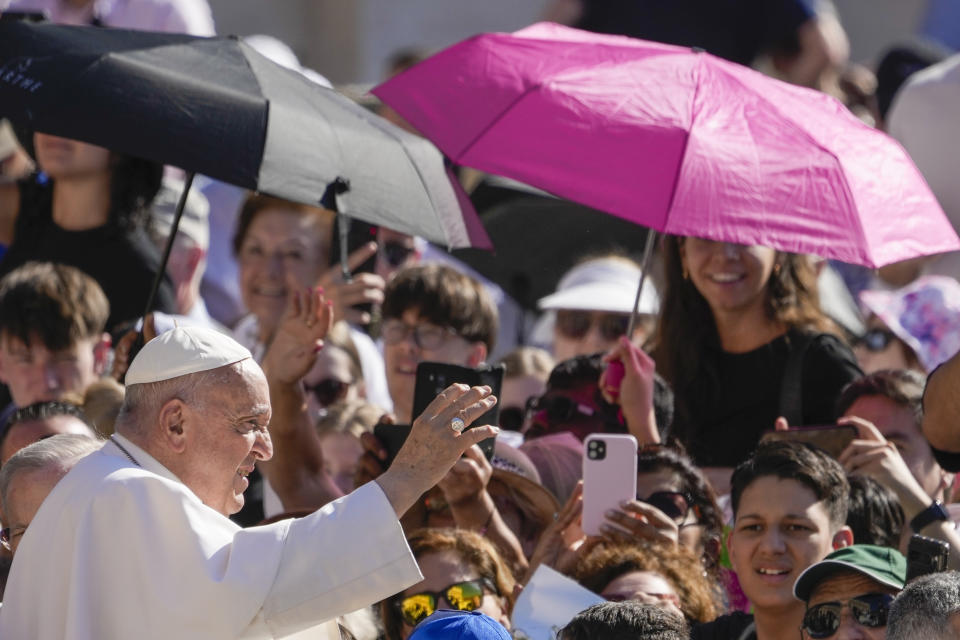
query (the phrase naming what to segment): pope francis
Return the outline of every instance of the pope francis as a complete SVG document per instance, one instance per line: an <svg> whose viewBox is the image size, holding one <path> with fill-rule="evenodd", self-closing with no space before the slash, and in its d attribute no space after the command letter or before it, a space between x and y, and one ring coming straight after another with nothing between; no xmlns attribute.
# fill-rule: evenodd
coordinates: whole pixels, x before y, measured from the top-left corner
<svg viewBox="0 0 960 640"><path fill-rule="evenodd" d="M422 580L397 519L423 492L437 483L468 447L496 433L494 426L458 431L496 403L488 388L453 385L443 392L417 421L393 465L378 479L306 517L243 530L226 518L241 508L248 475L256 463L273 455L268 426L271 417L270 394L264 374L245 348L215 331L193 327L171 330L146 344L127 372L127 390L114 436L98 451L81 460L48 495L24 535L13 564L0 617L0 638L7 640L101 640L281 638L382 599Z"/></svg>

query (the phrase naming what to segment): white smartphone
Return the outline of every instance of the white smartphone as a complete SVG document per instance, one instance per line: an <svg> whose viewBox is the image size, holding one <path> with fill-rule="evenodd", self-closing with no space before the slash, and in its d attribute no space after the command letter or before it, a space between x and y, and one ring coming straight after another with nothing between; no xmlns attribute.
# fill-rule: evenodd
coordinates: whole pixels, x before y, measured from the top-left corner
<svg viewBox="0 0 960 640"><path fill-rule="evenodd" d="M631 434L590 434L585 441L583 464L583 499L582 528L587 535L601 535L601 525L606 521L606 512L612 509L617 509L622 502L636 499L637 467L637 441Z"/></svg>

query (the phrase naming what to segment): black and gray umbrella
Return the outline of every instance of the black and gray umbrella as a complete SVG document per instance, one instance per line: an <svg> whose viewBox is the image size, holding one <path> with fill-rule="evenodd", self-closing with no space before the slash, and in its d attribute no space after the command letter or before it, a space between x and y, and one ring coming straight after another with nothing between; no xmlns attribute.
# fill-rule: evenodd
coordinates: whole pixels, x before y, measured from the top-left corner
<svg viewBox="0 0 960 640"><path fill-rule="evenodd" d="M0 114L25 127L102 146L123 153L182 168L190 175L199 173L249 189L313 205L324 204L357 219L420 236L447 247L491 246L478 217L451 177L440 152L427 140L403 131L335 91L316 84L296 72L273 63L237 38L199 38L186 35L0 21Z"/></svg>

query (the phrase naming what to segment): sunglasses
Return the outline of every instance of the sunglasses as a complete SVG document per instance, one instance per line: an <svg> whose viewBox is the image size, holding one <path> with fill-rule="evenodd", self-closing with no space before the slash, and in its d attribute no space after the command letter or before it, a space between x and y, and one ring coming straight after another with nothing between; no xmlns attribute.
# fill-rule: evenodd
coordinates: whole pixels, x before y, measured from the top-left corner
<svg viewBox="0 0 960 640"><path fill-rule="evenodd" d="M327 407L344 398L351 384L343 381L331 378L322 380L313 385L304 384L304 390L313 395L317 402L323 407Z"/></svg>
<svg viewBox="0 0 960 640"><path fill-rule="evenodd" d="M626 333L629 323L629 315L593 312L588 311L558 310L556 318L556 329L567 338L580 339L587 335L592 325L596 324L601 335L607 341L615 341Z"/></svg>
<svg viewBox="0 0 960 640"><path fill-rule="evenodd" d="M398 242L389 241L382 244L380 248L381 255L390 266L394 267L398 267L405 263L411 254L415 253L415 249Z"/></svg>
<svg viewBox="0 0 960 640"><path fill-rule="evenodd" d="M482 605L485 589L499 596L496 586L488 577L451 584L440 592L425 591L405 597L397 601L397 608L404 621L411 626L415 626L424 619L434 613L437 609L438 602L443 599L454 609L460 611L474 611Z"/></svg>
<svg viewBox="0 0 960 640"><path fill-rule="evenodd" d="M12 528L9 527L0 529L0 544L9 551L12 551L12 540L17 537L22 535L26 532L26 527L22 527Z"/></svg>
<svg viewBox="0 0 960 640"><path fill-rule="evenodd" d="M802 622L802 629L812 638L818 640L828 638L835 634L840 626L843 607L848 606L855 621L863 627L877 628L886 626L890 606L894 598L892 595L875 593L858 596L845 602L836 601L818 604L807 609Z"/></svg>
<svg viewBox="0 0 960 640"><path fill-rule="evenodd" d="M638 500L655 507L677 523L679 525L683 525L692 507L696 511L691 497L687 494L681 492L665 491L657 491L645 498L638 496Z"/></svg>
<svg viewBox="0 0 960 640"><path fill-rule="evenodd" d="M895 334L886 329L874 328L867 331L861 336L855 339L854 346L861 346L872 352L879 352L884 350L897 338Z"/></svg>

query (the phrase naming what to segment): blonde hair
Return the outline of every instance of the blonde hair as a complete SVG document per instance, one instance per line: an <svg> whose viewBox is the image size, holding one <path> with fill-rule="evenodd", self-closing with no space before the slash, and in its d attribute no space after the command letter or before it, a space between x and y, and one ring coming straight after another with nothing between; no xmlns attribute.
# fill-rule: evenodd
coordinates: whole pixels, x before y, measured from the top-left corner
<svg viewBox="0 0 960 640"><path fill-rule="evenodd" d="M544 349L526 346L527 347L517 347L500 358L499 363L505 366L505 378L509 378L525 376L533 376L546 381L555 364L553 357Z"/></svg>
<svg viewBox="0 0 960 640"><path fill-rule="evenodd" d="M321 437L329 434L348 433L358 438L364 433L371 432L384 413L382 409L362 399L355 400L342 400L328 407L326 413L319 418L316 424L317 434Z"/></svg>

